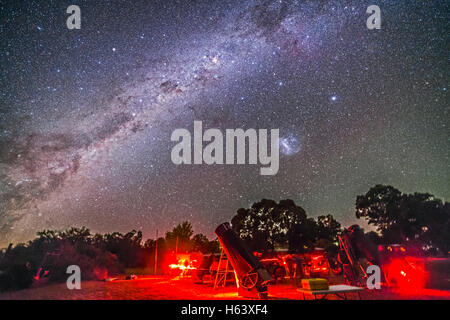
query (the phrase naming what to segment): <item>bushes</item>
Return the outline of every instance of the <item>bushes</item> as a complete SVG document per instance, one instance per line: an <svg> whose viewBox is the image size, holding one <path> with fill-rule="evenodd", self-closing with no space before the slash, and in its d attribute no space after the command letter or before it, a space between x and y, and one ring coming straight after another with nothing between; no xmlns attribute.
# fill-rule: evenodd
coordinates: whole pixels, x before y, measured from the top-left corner
<svg viewBox="0 0 450 320"><path fill-rule="evenodd" d="M81 276L83 280L102 280L111 275L115 275L124 271L125 264L118 260L116 255L100 247L98 243L94 241L88 230L84 228L80 229L73 228L68 231L63 232L45 231L38 233L38 237L27 244L20 244L14 247L11 245L5 250L0 252L0 292L22 289L26 288L32 285L34 276L39 280L44 280L54 282L62 282L66 280L68 276L66 270L69 265L78 265L81 270Z"/></svg>
<svg viewBox="0 0 450 320"><path fill-rule="evenodd" d="M6 291L18 290L27 288L32 285L33 277L31 270L22 264L17 265L9 265L6 269L1 271L0 276L0 292Z"/></svg>
<svg viewBox="0 0 450 320"><path fill-rule="evenodd" d="M160 237L158 241L152 240L142 241L142 233L136 230L123 234L116 232L109 234L91 234L88 228L73 228L63 231L45 230L37 233L37 238L25 244L19 244L14 247L10 245L6 250L0 251L0 291L15 290L29 287L33 282L33 277L52 282L65 282L68 276L66 272L68 266L75 265L80 267L82 280L102 280L110 276L124 273L126 268L146 268L154 266L154 257L156 242L158 242L158 260L160 264L167 250L173 250L178 241L180 250L194 245L195 249L206 252L218 250L218 242L209 240L200 234L190 239L192 228L190 224L186 222L174 228L166 239Z"/></svg>
<svg viewBox="0 0 450 320"><path fill-rule="evenodd" d="M43 269L49 271L49 281L54 282L62 282L66 280L68 276L66 272L68 265L76 265L80 267L82 280L102 280L111 275L117 274L123 270L116 256L115 256L109 252L100 250L92 245L81 244L75 245L68 242L63 242L59 248L58 253L50 259L43 265Z"/></svg>

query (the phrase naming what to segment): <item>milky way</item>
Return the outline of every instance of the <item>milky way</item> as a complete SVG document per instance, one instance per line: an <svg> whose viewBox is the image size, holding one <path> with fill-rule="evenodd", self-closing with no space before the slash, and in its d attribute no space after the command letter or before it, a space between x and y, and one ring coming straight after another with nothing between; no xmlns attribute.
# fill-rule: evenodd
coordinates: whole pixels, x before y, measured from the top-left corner
<svg viewBox="0 0 450 320"><path fill-rule="evenodd" d="M215 225L231 219L238 207L246 207L263 198L281 199L291 198L312 216L331 213L344 224L355 223L354 199L377 183L391 184L405 192L423 191L445 199L450 197L448 86L449 79L448 32L449 4L444 1L378 1L382 14L382 30L367 30L367 7L374 3L363 1L273 1L143 1L105 3L98 1L79 1L82 17L81 30L68 30L65 23L67 7L74 3L63 1L45 4L33 1L1 3L0 36L0 98L0 245L31 239L37 230L83 225L99 232L142 230L147 237L154 237L156 228L163 232L183 220L192 221L195 230L211 236ZM277 176L263 177L255 166L175 165L170 161L171 132L179 127L192 130L193 120L201 120L206 128L280 128L280 168Z"/></svg>

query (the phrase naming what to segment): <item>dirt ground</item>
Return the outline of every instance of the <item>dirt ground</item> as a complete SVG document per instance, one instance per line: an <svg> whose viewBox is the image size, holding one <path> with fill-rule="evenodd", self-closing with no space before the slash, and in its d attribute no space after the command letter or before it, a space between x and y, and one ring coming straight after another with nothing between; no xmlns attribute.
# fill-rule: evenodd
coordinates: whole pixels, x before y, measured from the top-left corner
<svg viewBox="0 0 450 320"><path fill-rule="evenodd" d="M65 283L55 284L13 292L0 294L0 300L17 299L28 299L37 300L41 299L54 300L71 300L75 299L88 300L178 300L188 299L197 300L244 299L238 296L236 287L232 285L222 288L214 289L212 284L194 284L190 277L148 276L143 276L135 280L118 280L109 282L93 281L82 282L82 288L78 290L68 290ZM406 293L401 293L383 290L367 290L361 293L361 298L365 300L382 299L441 299L450 300L450 291L425 289L417 293L412 292ZM300 300L304 299L292 284L287 283L269 286L269 299L284 300ZM358 299L358 294L349 294L346 299ZM339 299L331 294L327 299Z"/></svg>

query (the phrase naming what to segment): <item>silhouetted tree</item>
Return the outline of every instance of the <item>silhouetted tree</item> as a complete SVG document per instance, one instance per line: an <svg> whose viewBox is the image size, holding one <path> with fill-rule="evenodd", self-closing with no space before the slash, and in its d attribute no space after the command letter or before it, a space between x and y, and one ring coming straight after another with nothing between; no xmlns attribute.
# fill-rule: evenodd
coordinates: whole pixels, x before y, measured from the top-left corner
<svg viewBox="0 0 450 320"><path fill-rule="evenodd" d="M219 249L219 244L217 240L209 241L204 235L199 234L192 237L193 233L192 225L186 221L176 226L172 231L166 233L166 238L161 237L156 240L149 239L144 242L142 232L133 230L125 234L117 232L106 234L93 234L85 227L77 228L73 227L64 231L44 230L37 233L37 237L25 244L9 245L7 249L0 250L0 291L22 289L31 285L34 275L42 275L44 271L48 271L48 281L65 281L67 277L66 270L68 265L77 264L82 270L82 278L86 280L91 279L102 279L107 276L122 273L128 268L154 267L155 248L158 247L158 267L161 271L167 252L174 250L177 237L180 250L190 249L193 244L195 249L207 253L216 253Z"/></svg>
<svg viewBox="0 0 450 320"><path fill-rule="evenodd" d="M294 225L303 223L306 219L306 214L303 208L299 207L291 200L282 200L278 203L272 200L264 199L259 202L255 203L248 209L240 208L235 216L231 220L232 226L234 230L240 237L246 241L252 250L272 250L277 246L285 246L288 241L288 234Z"/></svg>
<svg viewBox="0 0 450 320"><path fill-rule="evenodd" d="M439 249L442 253L447 253L450 247L450 216L449 203L444 203L430 194L424 193L404 194L391 186L377 185L372 188L364 195L358 196L356 200L356 217L366 219L369 224L376 226L383 238L383 241L394 243L396 242L403 243L407 242L420 244L425 249Z"/></svg>
<svg viewBox="0 0 450 320"><path fill-rule="evenodd" d="M383 239L382 238L378 233L374 231L370 231L370 232L365 233L365 236L373 243L377 245L383 243Z"/></svg>
<svg viewBox="0 0 450 320"><path fill-rule="evenodd" d="M175 227L174 227L172 231L166 232L166 236L165 239L170 247L174 248L178 245L178 250L183 251L191 249L191 236L194 234L192 226L188 221L185 221Z"/></svg>
<svg viewBox="0 0 450 320"><path fill-rule="evenodd" d="M282 200L278 203L272 200L263 199L262 201L254 204L248 209L240 208L231 221L233 229L243 240L247 242L251 249L261 251L273 250L276 246L287 247L293 251L301 252L313 248L318 240L323 239L322 244L326 243L325 247L329 248L333 247L341 228L340 224L330 215L318 217L317 222L312 218L308 218L304 209L298 206L291 200Z"/></svg>
<svg viewBox="0 0 450 320"><path fill-rule="evenodd" d="M288 239L288 247L290 251L303 252L314 248L314 244L318 239L317 235L318 233L318 226L316 222L313 218L308 218L303 221L295 224L291 226L289 230L287 235Z"/></svg>
<svg viewBox="0 0 450 320"><path fill-rule="evenodd" d="M319 216L317 219L317 236L319 239L323 239L327 240L331 242L337 242L338 235L340 234L342 230L341 225L338 221L336 221L332 215L330 214L329 214L325 216Z"/></svg>
<svg viewBox="0 0 450 320"><path fill-rule="evenodd" d="M199 251L203 253L203 254L210 253L214 253L218 251L219 245L218 241L214 240L215 241L209 241L207 237L205 235L201 234L197 234L192 237L191 242L192 240L192 250L195 251Z"/></svg>

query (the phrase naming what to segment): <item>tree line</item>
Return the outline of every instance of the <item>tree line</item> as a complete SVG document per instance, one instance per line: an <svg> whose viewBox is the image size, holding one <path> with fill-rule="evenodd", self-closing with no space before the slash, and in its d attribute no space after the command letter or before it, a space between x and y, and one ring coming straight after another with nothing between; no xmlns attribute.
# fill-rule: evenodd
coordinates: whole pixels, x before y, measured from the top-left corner
<svg viewBox="0 0 450 320"><path fill-rule="evenodd" d="M0 251L0 291L25 288L31 285L34 277L45 277L49 281L65 281L67 266L73 264L80 266L83 280L102 279L108 276L124 273L126 268L145 268L154 272L155 258L157 251L158 271L162 269L165 255L176 250L180 252L199 251L205 254L221 252L218 239L210 240L203 234L194 234L191 222L185 221L166 233L164 237L144 240L141 231L133 230L124 234L117 232L102 234L92 234L88 228L71 228L65 231L45 230L37 233L37 237L27 243L12 245ZM376 185L365 194L357 196L355 206L355 216L365 220L377 230L366 233L375 244L402 243L419 247L428 254L447 255L450 249L450 204L425 193L405 194L391 186ZM337 253L337 237L343 229L340 223L331 215L323 215L316 218L308 217L304 209L290 199L278 201L264 199L247 208L239 208L231 220L233 229L239 235L252 251L268 252L283 248L293 252L305 252L316 247L324 248L330 257Z"/></svg>
<svg viewBox="0 0 450 320"><path fill-rule="evenodd" d="M391 186L381 185L375 185L366 194L357 196L355 206L355 218L363 219L377 230L365 233L374 244L403 244L416 247L425 254L436 255L448 255L450 248L450 203L441 200L428 193L420 193L406 194ZM272 200L264 199L247 208L240 208L232 219L232 227L247 244L251 248L255 250L269 251L279 248L286 248L294 252L303 252L318 247L333 249L337 241L337 237L342 230L341 224L331 215L320 216L315 219L307 216L305 210L290 200L282 200L278 203Z"/></svg>
<svg viewBox="0 0 450 320"><path fill-rule="evenodd" d="M124 234L117 232L102 234L93 234L85 227L77 228L73 227L64 231L46 230L38 232L36 238L26 243L22 243L15 246L11 243L7 248L0 251L0 291L15 290L29 287L33 282L33 278L39 279L51 282L61 282L67 279L66 268L70 265L78 265L82 271L81 275L83 280L103 279L107 277L125 273L126 269L135 269L139 268L154 272L155 256L157 255L157 271L160 272L166 253L177 248L179 252L193 251L205 253L214 253L219 251L219 244L217 240L210 241L204 234L194 234L192 225L186 221L176 226L173 230L166 233L165 237L143 240L142 232L134 230Z"/></svg>

